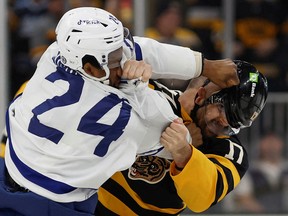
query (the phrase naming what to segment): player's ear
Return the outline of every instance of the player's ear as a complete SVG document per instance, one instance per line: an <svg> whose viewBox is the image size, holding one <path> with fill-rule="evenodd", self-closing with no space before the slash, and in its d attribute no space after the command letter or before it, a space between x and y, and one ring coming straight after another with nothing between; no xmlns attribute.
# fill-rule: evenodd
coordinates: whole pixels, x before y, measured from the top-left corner
<svg viewBox="0 0 288 216"><path fill-rule="evenodd" d="M197 93L197 95L195 99L195 103L201 106L202 105L204 104L206 97L206 91L204 87L200 87Z"/></svg>
<svg viewBox="0 0 288 216"><path fill-rule="evenodd" d="M85 63L83 67L84 70L87 74L92 75L93 75L93 68L91 64L89 63Z"/></svg>
<svg viewBox="0 0 288 216"><path fill-rule="evenodd" d="M88 62L84 64L83 68L85 72L89 75L99 78L103 77L104 75L105 77L105 71L103 70L101 70L92 65L92 64Z"/></svg>

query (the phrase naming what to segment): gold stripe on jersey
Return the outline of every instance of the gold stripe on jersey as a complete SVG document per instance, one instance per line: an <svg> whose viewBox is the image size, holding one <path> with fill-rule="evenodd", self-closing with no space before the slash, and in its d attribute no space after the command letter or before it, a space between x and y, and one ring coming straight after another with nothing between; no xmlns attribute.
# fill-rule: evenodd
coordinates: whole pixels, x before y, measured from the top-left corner
<svg viewBox="0 0 288 216"><path fill-rule="evenodd" d="M20 94L23 93L24 90L28 82L29 81L27 81L23 83L18 90L15 95L15 97Z"/></svg>
<svg viewBox="0 0 288 216"><path fill-rule="evenodd" d="M118 213L116 214L123 215L135 216L138 214L136 214L122 202L118 198L114 196L103 188L100 188L98 192L98 199L104 207L105 207L111 211L116 212ZM111 204L112 203L114 204Z"/></svg>
<svg viewBox="0 0 288 216"><path fill-rule="evenodd" d="M5 152L5 145L6 144L2 143L0 145L0 158L4 158Z"/></svg>
<svg viewBox="0 0 288 216"><path fill-rule="evenodd" d="M228 192L239 184L240 180L240 176L234 164L227 158L220 156L212 154L206 154L206 155L209 159L213 158L217 160L219 163L220 164L215 163L216 166L218 171L221 174L223 182L223 190L218 200L215 200L218 202L222 200ZM228 172L223 169L223 166L229 170ZM230 172L233 175L229 175ZM230 187L230 190L228 190L229 189Z"/></svg>
<svg viewBox="0 0 288 216"><path fill-rule="evenodd" d="M173 161L171 168L171 176L174 181L178 194L191 210L195 212L201 212L209 208L215 199L216 189L215 184L216 186L218 176L217 169L215 169L215 165L209 160L207 160L207 157L197 149L193 146L193 153L191 158L186 165L182 172L176 175L173 170L172 166L176 166Z"/></svg>
<svg viewBox="0 0 288 216"><path fill-rule="evenodd" d="M160 208L154 205L148 204L143 202L139 196L133 191L123 176L121 172L117 172L110 178L119 184L129 195L141 208L158 212L169 214L175 214L179 212L180 211L179 209L171 208ZM114 202L110 202L110 200L108 204L106 201L106 205L102 202L102 198L98 198L101 203L106 207L110 207L108 209L118 213L117 214L121 213L125 208L130 208L127 206L120 200L115 197L115 198ZM111 193L110 196L114 196ZM186 207L184 205L183 209ZM129 215L127 214L122 214L125 215ZM108 201L107 197L106 198ZM112 205L110 204L113 203Z"/></svg>
<svg viewBox="0 0 288 216"><path fill-rule="evenodd" d="M154 90L155 90L155 86L153 84L149 83L148 82L148 87Z"/></svg>
<svg viewBox="0 0 288 216"><path fill-rule="evenodd" d="M206 154L207 157L210 158L215 158L223 165L231 171L234 179L234 188L239 184L240 180L240 176L238 171L233 163L228 158L217 155L210 154Z"/></svg>
<svg viewBox="0 0 288 216"><path fill-rule="evenodd" d="M5 149L7 138L6 131L7 130L3 131L1 139L0 150L0 157L3 158L4 158L5 154Z"/></svg>
<svg viewBox="0 0 288 216"><path fill-rule="evenodd" d="M185 125L186 125L192 122L192 120L189 114L185 111L183 107L181 107L181 116Z"/></svg>

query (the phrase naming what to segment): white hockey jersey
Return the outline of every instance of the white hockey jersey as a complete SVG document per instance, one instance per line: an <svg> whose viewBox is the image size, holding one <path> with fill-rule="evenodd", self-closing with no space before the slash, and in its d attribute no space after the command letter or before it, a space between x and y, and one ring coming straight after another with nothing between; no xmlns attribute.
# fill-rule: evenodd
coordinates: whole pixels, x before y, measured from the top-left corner
<svg viewBox="0 0 288 216"><path fill-rule="evenodd" d="M27 85L24 92L11 103L6 116L6 125L8 136L5 159L6 165L12 178L20 185L38 194L58 202L69 202L85 200L95 193L104 182L116 172L126 169L133 164L136 154L157 154L164 155L163 148L159 142L161 134L174 118L176 118L166 99L160 93L144 87L140 90L131 91L126 93L111 87L89 79L85 79L76 72L62 65L57 55L58 51L57 43L53 43L39 61L37 69L34 75ZM162 70L164 63L156 69ZM153 62L158 62L156 57Z"/></svg>

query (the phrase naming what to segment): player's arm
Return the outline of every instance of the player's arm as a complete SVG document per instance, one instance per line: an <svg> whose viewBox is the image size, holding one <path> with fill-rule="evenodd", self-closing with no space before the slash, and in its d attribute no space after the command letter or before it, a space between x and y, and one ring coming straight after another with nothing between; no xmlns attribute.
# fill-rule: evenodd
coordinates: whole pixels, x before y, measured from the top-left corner
<svg viewBox="0 0 288 216"><path fill-rule="evenodd" d="M211 60L205 59L200 52L194 51L189 48L162 43L160 43L155 40L147 38L141 37L134 37L136 44L136 60L143 60L151 65L153 69L152 79L161 79L159 78L171 79L169 78L186 80L198 77L201 75L205 76L213 82L223 88L229 87L235 85L239 83L239 79L236 72L236 66L234 62L229 59L215 60Z"/></svg>
<svg viewBox="0 0 288 216"><path fill-rule="evenodd" d="M172 163L171 168L171 175L177 189L178 194L192 211L197 212L201 212L220 201L231 191L236 187L247 170L248 166L247 154L245 150L237 141L229 139L212 138L204 142L204 144L198 148L192 147L193 153L190 159L186 164L182 171L180 173L175 167L175 162Z"/></svg>

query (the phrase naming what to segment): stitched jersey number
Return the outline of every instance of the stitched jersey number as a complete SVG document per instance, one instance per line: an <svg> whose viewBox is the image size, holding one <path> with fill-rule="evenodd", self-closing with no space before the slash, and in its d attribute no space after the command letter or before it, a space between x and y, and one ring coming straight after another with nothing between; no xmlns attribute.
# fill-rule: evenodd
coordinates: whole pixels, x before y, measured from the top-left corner
<svg viewBox="0 0 288 216"><path fill-rule="evenodd" d="M99 156L104 156L107 152L111 142L118 139L122 134L124 129L129 121L131 108L126 99L121 99L115 94L111 94L105 97L92 107L81 119L77 130L92 135L100 135L104 137L96 147L94 153ZM48 139L56 144L60 141L64 134L63 132L43 124L39 121L38 116L54 108L70 105L78 102L80 99L84 83L83 79L73 75L72 76L66 72L62 73L58 71L53 73L46 77L47 81L54 82L58 80L63 80L69 82L69 87L66 93L60 96L56 96L43 102L32 110L33 116L30 121L28 131L37 136ZM102 118L110 109L120 103L122 104L118 117L112 125L107 125L95 122Z"/></svg>
<svg viewBox="0 0 288 216"><path fill-rule="evenodd" d="M224 156L229 159L234 160L239 164L241 164L243 160L244 152L243 147L240 145L233 142L229 140L228 140L230 144L230 148L229 153ZM235 148L238 148L239 150L238 159L236 160L236 159L237 155L235 151Z"/></svg>
<svg viewBox="0 0 288 216"><path fill-rule="evenodd" d="M126 101L125 103L126 99L121 99L115 94L111 94L105 97L98 103L87 112L82 118L78 127L78 130L89 134L96 135L100 135L104 137L95 148L94 154L98 156L104 156L108 150L108 148L111 142L117 140L122 134L124 129L128 123L130 116L131 107ZM107 125L100 123L95 122L102 117L111 109L119 103L123 104L122 105L119 114L115 122L111 125Z"/></svg>

